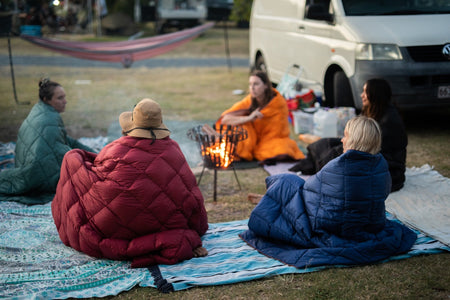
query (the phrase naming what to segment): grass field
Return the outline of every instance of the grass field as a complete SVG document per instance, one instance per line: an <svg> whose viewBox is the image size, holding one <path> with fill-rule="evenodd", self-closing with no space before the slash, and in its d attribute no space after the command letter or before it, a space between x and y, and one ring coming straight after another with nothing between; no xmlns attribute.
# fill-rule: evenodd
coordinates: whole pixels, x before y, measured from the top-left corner
<svg viewBox="0 0 450 300"><path fill-rule="evenodd" d="M142 98L149 97L159 102L163 109L164 118L174 120L201 120L217 118L223 110L242 98L233 94L233 89L247 90L248 68L234 68L230 71L227 67L205 68L163 68L153 69L132 67L128 69L30 66L14 66L16 88L19 101L29 101L30 105L17 105L14 100L11 78L10 67L6 64L0 68L0 142L15 141L18 128L37 99L39 78L45 75L62 84L66 91L69 103L63 118L69 133L74 137L105 135L110 124L116 120L122 111L129 110ZM116 299L349 299L450 299L450 257L449 253L423 256L387 263L341 269L333 269L307 274L278 276L262 280L232 285L200 288L164 295L152 288L136 288L120 294ZM437 110L423 110L412 112L402 112L406 124L409 139L407 163L408 167L430 164L444 176L450 177L450 128L448 124L450 110L446 108ZM232 172L219 172L220 183L217 203L212 202L212 173L205 174L200 186L205 198L209 222L217 222L246 219L254 206L247 201L247 192L265 193L264 178L268 175L263 169L237 170L243 189L238 189ZM195 40L163 56L166 57L225 57L224 29L217 26ZM248 57L248 30L229 28L228 32L231 57ZM13 55L40 55L52 58L60 55L36 47L16 37L11 40ZM8 56L7 38L0 38L0 55Z"/></svg>

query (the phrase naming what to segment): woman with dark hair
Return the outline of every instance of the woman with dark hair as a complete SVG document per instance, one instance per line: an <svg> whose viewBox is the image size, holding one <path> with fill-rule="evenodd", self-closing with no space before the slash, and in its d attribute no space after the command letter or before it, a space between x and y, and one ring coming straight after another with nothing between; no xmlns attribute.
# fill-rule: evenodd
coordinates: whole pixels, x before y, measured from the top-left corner
<svg viewBox="0 0 450 300"><path fill-rule="evenodd" d="M61 163L65 153L74 148L78 148L93 152L93 150L67 135L60 113L64 112L67 103L66 94L62 86L58 83L45 78L39 81L39 100L33 107L29 114L20 127L15 150L15 168L3 170L0 174L0 201L16 201L28 204L38 204L51 201L59 179Z"/></svg>
<svg viewBox="0 0 450 300"><path fill-rule="evenodd" d="M392 92L390 87L388 83L383 79L369 79L364 86L361 96L363 106L362 111L362 115L370 117L376 120L380 120L383 116L387 110L390 105Z"/></svg>
<svg viewBox="0 0 450 300"><path fill-rule="evenodd" d="M290 129L288 119L288 110L286 101L280 93L272 87L271 83L266 73L261 71L253 71L249 78L249 94L242 100L236 103L229 109L223 112L216 125L223 124L228 125L241 126L248 131L248 138L238 143L236 151L236 154L240 159L250 161L257 160L264 164L271 164L277 161L292 160L297 160L305 157L304 156L295 141L290 138Z"/></svg>
<svg viewBox="0 0 450 300"><path fill-rule="evenodd" d="M405 180L406 158L408 140L403 122L397 110L391 102L391 88L386 80L377 78L368 80L365 84L361 95L362 103L362 110L361 115L372 118L378 122L382 131L382 140L381 153L387 161L392 179L392 187L391 191L396 191L402 188ZM302 159L294 166L289 170L297 172L300 171L304 174L309 175L314 174L330 161L343 153L342 144L339 138L323 138L307 147L308 153L306 159Z"/></svg>

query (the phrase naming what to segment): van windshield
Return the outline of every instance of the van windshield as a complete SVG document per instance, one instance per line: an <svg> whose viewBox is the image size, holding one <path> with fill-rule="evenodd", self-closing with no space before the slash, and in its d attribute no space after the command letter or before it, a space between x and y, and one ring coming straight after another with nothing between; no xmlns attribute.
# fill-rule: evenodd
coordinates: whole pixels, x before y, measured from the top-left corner
<svg viewBox="0 0 450 300"><path fill-rule="evenodd" d="M450 0L395 0L391 1L381 0L373 0L369 1L365 0L342 0L345 13L348 16L378 15L406 15L429 14L450 14Z"/></svg>

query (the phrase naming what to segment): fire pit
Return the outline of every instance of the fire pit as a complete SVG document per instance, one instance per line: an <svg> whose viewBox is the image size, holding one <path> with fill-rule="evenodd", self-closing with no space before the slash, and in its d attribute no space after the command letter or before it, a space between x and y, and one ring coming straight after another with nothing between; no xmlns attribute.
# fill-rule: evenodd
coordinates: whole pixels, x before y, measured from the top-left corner
<svg viewBox="0 0 450 300"><path fill-rule="evenodd" d="M248 136L247 131L240 126L220 125L220 128L215 129L208 125L200 125L188 130L187 136L198 143L203 161L203 168L200 176L198 182L200 184L205 168L212 169L214 170L214 201L216 201L217 191L217 170L224 170L233 169L235 177L241 190L241 187L233 163L237 143L247 138Z"/></svg>

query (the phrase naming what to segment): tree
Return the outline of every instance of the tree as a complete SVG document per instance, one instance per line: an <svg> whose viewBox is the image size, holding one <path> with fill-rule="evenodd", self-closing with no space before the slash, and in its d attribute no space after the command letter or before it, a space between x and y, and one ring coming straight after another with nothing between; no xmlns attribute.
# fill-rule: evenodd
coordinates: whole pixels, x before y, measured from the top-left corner
<svg viewBox="0 0 450 300"><path fill-rule="evenodd" d="M252 5L253 0L234 0L234 2L232 10L230 16L230 20L236 21L238 25L238 27L248 27Z"/></svg>

